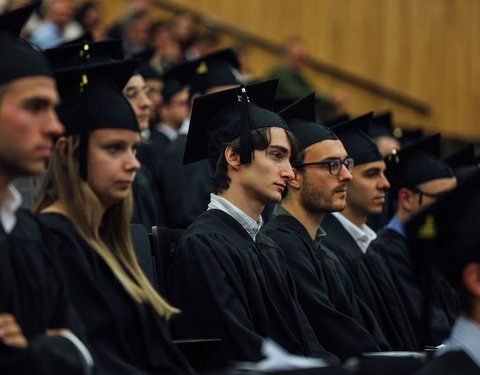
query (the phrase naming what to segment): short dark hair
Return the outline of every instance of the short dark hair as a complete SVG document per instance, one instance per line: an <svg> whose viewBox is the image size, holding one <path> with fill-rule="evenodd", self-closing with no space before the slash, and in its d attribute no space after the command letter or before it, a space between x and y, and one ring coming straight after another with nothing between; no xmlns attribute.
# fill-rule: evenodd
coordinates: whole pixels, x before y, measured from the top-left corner
<svg viewBox="0 0 480 375"><path fill-rule="evenodd" d="M212 181L212 185L214 193L217 194L222 192L228 190L231 180L228 174L228 164L225 157L225 151L227 147L231 147L234 151L239 152L239 148L240 136L230 142L223 145L220 151L217 159L215 173ZM271 127L261 127L263 128L258 128L252 131L253 150L266 150L271 142ZM291 147L290 162L298 160L298 148L295 137L291 131L284 129Z"/></svg>

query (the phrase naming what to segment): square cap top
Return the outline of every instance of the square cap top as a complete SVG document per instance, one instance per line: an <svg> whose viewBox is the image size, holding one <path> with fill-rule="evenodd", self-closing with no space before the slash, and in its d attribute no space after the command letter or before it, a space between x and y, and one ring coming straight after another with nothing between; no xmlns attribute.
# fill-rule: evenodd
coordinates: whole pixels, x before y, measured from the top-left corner
<svg viewBox="0 0 480 375"><path fill-rule="evenodd" d="M480 232L478 228L478 217L480 210L480 170L477 170L474 174L460 184L446 196L441 198L409 221L406 226L411 254L420 274L424 273L433 266L439 267L453 284L462 284L461 272L466 265L471 262L480 262Z"/></svg>
<svg viewBox="0 0 480 375"><path fill-rule="evenodd" d="M385 158L387 165L387 176L393 190L396 191L402 187L413 188L422 183L437 179L453 177L454 175L450 168L440 157L440 134L439 133L426 137L407 146L398 151L394 149L393 153Z"/></svg>
<svg viewBox="0 0 480 375"><path fill-rule="evenodd" d="M207 90L215 87L240 84L237 71L239 64L236 56L231 48L220 50L195 60L179 64L171 68L167 73L178 78L177 79L182 86L190 86L190 97L197 93L201 94L205 94Z"/></svg>
<svg viewBox="0 0 480 375"><path fill-rule="evenodd" d="M184 157L184 164L208 158L214 166L224 144L225 144L240 136L240 160L242 164L250 163L253 150L251 135L252 130L264 127L279 127L288 129L286 124L282 117L271 111L273 103L278 80L269 80L240 87L221 91L195 98L193 105L192 112Z"/></svg>
<svg viewBox="0 0 480 375"><path fill-rule="evenodd" d="M279 113L286 121L289 129L295 136L298 142L300 151L302 151L314 144L326 140L338 140L338 138L334 132L320 122L315 121L315 94L314 92L294 102L279 112Z"/></svg>
<svg viewBox="0 0 480 375"><path fill-rule="evenodd" d="M40 5L41 1L36 1L26 6L4 13L0 15L0 49L4 51L0 60L0 85L5 84L17 79L34 76L51 76L51 72L47 62L43 54L38 50L34 48L26 41L19 37L22 28L34 9Z"/></svg>
<svg viewBox="0 0 480 375"><path fill-rule="evenodd" d="M370 112L361 116L332 125L332 129L342 142L349 156L354 159L355 165L359 165L376 161L383 160L383 157L374 141L367 135L370 124L373 117L373 112Z"/></svg>

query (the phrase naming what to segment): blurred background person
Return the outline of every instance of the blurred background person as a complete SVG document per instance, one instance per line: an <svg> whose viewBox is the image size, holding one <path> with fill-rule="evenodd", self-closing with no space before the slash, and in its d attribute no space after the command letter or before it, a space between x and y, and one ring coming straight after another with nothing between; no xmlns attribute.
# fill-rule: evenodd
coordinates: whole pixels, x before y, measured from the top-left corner
<svg viewBox="0 0 480 375"><path fill-rule="evenodd" d="M36 29L31 32L30 39L32 43L33 43L42 49L53 48L61 44L77 38L82 35L82 28L74 19L74 0L45 0L42 4L41 8L42 20L42 24Z"/></svg>

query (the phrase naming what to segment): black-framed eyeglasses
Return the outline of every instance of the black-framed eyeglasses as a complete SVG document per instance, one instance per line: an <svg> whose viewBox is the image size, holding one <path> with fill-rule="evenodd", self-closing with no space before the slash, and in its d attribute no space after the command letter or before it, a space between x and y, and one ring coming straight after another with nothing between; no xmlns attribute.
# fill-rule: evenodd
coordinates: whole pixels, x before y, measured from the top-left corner
<svg viewBox="0 0 480 375"><path fill-rule="evenodd" d="M428 197L436 200L441 198L447 195L450 191L450 190L440 192L436 193L429 193L424 191L420 189L415 187L416 188L409 189L413 192L419 194L419 205L421 205L423 196L427 196Z"/></svg>
<svg viewBox="0 0 480 375"><path fill-rule="evenodd" d="M349 172L352 173L354 165L354 159L349 157L344 160L336 159L332 159L328 161L320 162L305 163L297 165L297 167L311 166L315 165L316 166L320 166L324 165L328 166L330 174L336 176L340 176L342 169L343 164Z"/></svg>

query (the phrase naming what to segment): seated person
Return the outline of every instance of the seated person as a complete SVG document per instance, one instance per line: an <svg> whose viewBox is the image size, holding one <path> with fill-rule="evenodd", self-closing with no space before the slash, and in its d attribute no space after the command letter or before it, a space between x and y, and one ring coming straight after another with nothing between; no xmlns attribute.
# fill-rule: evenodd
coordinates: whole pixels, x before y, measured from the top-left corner
<svg viewBox="0 0 480 375"><path fill-rule="evenodd" d="M0 259L0 371L1 375L18 374L39 374L43 375L86 374L91 372L93 365L89 351L76 335L82 336L82 325L67 298L63 281L48 250L58 245L36 218L25 210L19 209L22 199L19 193L11 183L15 176L31 176L41 173L49 156L54 138L62 134L63 128L55 113L58 96L48 63L43 55L18 36L25 22L39 2L4 14L0 15L0 46L4 52L0 62Z"/></svg>
<svg viewBox="0 0 480 375"><path fill-rule="evenodd" d="M446 278L458 293L461 309L461 315L457 318L449 336L435 354L435 358L429 362L419 371L417 375L449 375L458 374L467 375L480 374L480 351L479 347L480 337L480 232L478 228L478 217L480 210L480 196L478 188L480 184L480 172L478 171L464 181L454 190L423 211L407 223L406 228L414 264L420 277L431 275L432 270L440 270ZM429 300L431 296L429 292L424 295ZM424 316L425 321L430 320ZM428 282L429 277L424 281Z"/></svg>
<svg viewBox="0 0 480 375"><path fill-rule="evenodd" d="M297 286L299 300L321 343L331 352L343 359L366 352L378 351L380 344L385 351L389 349L384 337L372 313L364 303L357 299L352 283L345 268L335 255L322 247L321 242L325 234L320 226L325 213L342 210L346 203L346 183L352 179L353 160L349 158L341 142L332 130L315 121L315 98L313 92L279 112L297 139L301 153L298 161L294 165L295 177L287 183L287 190L280 204L275 206L272 219L262 228L262 232L268 235L282 249Z"/></svg>
<svg viewBox="0 0 480 375"><path fill-rule="evenodd" d="M136 62L128 61L110 61L107 57L89 65L88 60L78 65L67 66L57 75L61 102L57 112L66 128L66 135L58 139L45 176L35 211L42 214L38 217L63 245L62 250L55 253L67 283L67 289L75 307L85 323L93 355L100 373L145 374L176 373L191 373L192 371L169 337L167 320L178 311L158 295L139 267L132 245L129 228L132 206L131 186L140 164L134 155L140 140L139 127L133 109L120 91L133 72Z"/></svg>
<svg viewBox="0 0 480 375"><path fill-rule="evenodd" d="M296 155L294 140L283 119L277 114L266 109L272 107L277 81L268 81L239 88L226 90L196 98L194 102L184 161L188 163L207 158L216 168L213 193L207 210L190 225L180 240L167 275L167 294L182 311L181 316L172 320L175 337L218 337L224 339L210 360L210 367L220 366L232 361L257 361L262 358L261 349L262 338L269 337L293 354L317 357L337 362L337 358L322 348L297 299L295 285L280 250L272 240L259 231L263 223L261 215L265 205L279 201L288 181L294 177L290 159Z"/></svg>

